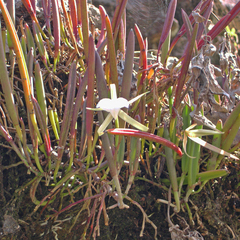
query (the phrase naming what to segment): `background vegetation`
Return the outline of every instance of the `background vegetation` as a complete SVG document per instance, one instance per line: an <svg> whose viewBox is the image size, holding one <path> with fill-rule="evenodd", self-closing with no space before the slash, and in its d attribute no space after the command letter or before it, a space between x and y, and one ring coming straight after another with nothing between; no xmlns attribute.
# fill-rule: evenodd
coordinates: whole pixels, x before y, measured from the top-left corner
<svg viewBox="0 0 240 240"><path fill-rule="evenodd" d="M138 26L126 33L126 0L118 0L113 18L110 19L103 6L99 6L101 29L96 29L88 15L87 0L68 1L41 1L45 18L38 18L35 1L22 0L30 18L15 22L15 1L0 1L2 16L0 43L1 116L0 121L1 144L0 171L0 199L2 228L0 238L5 239L90 239L169 239L239 239L239 174L238 153L240 142L236 137L240 126L239 79L240 75L238 49L238 34L227 26L240 12L240 2L214 24L208 20L213 14L213 0L201 1L189 16L182 10L183 25L170 44L171 29L178 1L172 0L169 4L162 32L159 37L158 49L149 52L147 39L143 38ZM171 56L171 52L183 34L186 40L182 56L178 59ZM212 64L212 56L218 52L220 64ZM135 37L141 51L135 52Z"/></svg>

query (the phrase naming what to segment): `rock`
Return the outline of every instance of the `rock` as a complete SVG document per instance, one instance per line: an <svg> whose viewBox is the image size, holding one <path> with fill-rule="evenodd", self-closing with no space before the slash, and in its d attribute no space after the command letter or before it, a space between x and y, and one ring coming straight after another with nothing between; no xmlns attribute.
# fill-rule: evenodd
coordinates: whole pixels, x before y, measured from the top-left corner
<svg viewBox="0 0 240 240"><path fill-rule="evenodd" d="M214 0L214 5L213 10L216 15L220 18L223 16L227 15L230 10L238 1L234 0L221 0L223 1L218 0ZM235 18L229 25L230 28L234 28L238 30L239 34L240 32L240 14L238 14ZM216 23L216 20L213 22Z"/></svg>
<svg viewBox="0 0 240 240"><path fill-rule="evenodd" d="M142 34L144 38L148 37L149 48L157 48L158 43L164 22L166 14L167 7L166 3L162 0L158 1L148 0L150 1L142 0L129 0L126 9L127 17L126 22L127 20L127 35L131 28L133 29L136 23L140 29ZM111 19L115 11L116 6L116 1L108 0L93 0L93 4L97 7L100 5L103 5Z"/></svg>
<svg viewBox="0 0 240 240"><path fill-rule="evenodd" d="M3 227L3 231L4 235L11 234L13 234L20 230L20 227L17 222L11 215L6 215L5 213L4 218Z"/></svg>
<svg viewBox="0 0 240 240"><path fill-rule="evenodd" d="M27 21L31 20L30 16L26 9L22 3L22 0L16 0L15 6L16 18L16 25L18 25L21 17L23 17L25 21ZM99 9L97 8L93 5L89 3L88 5L88 9L89 17L91 17L92 21L97 28L101 28L101 23ZM44 11L43 13L42 5L42 1L38 0L36 0L36 12L38 20L44 22L45 20ZM68 0L64 0L65 5L68 11ZM61 6L60 0L59 2L60 6Z"/></svg>

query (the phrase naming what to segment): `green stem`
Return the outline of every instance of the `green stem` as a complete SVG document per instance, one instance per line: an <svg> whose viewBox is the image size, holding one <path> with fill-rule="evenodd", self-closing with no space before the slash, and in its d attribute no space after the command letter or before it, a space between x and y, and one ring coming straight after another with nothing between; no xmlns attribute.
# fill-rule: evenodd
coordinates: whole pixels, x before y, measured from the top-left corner
<svg viewBox="0 0 240 240"><path fill-rule="evenodd" d="M179 212L180 210L180 200L178 190L177 174L176 173L175 162L173 158L173 153L171 149L167 147L164 147L166 156L167 169L168 169L170 179L173 190L173 193L176 204L176 212ZM167 128L165 128L164 131L164 138L168 140L170 139L169 134Z"/></svg>

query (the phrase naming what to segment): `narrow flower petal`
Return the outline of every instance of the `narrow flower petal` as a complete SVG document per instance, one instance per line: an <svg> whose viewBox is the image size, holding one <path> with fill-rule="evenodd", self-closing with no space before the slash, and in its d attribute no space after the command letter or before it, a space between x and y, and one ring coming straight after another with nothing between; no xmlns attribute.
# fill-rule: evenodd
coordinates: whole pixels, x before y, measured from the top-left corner
<svg viewBox="0 0 240 240"><path fill-rule="evenodd" d="M234 159L239 160L239 158L219 148L210 144L203 140L197 137L190 137L188 138L195 142L206 148L218 153L222 155L224 155Z"/></svg>
<svg viewBox="0 0 240 240"><path fill-rule="evenodd" d="M112 100L117 99L117 95L116 86L115 84L110 84L110 88L111 98Z"/></svg>
<svg viewBox="0 0 240 240"><path fill-rule="evenodd" d="M212 135L217 134L224 134L223 132L210 130L204 129L193 129L195 130L186 131L187 135L190 137L199 137Z"/></svg>
<svg viewBox="0 0 240 240"><path fill-rule="evenodd" d="M98 111L102 111L104 109L98 108L92 108L86 107L87 110Z"/></svg>
<svg viewBox="0 0 240 240"><path fill-rule="evenodd" d="M196 126L198 125L195 123L193 124L184 130L187 131L187 132L192 129Z"/></svg>
<svg viewBox="0 0 240 240"><path fill-rule="evenodd" d="M218 134L224 134L224 132L222 132L215 128L215 130L199 129L192 129L198 124L194 123L196 124L193 124L186 129L185 132L188 137L199 137L211 135Z"/></svg>
<svg viewBox="0 0 240 240"><path fill-rule="evenodd" d="M131 104L141 98L142 96L148 94L146 93L150 93L148 92L150 91L146 92L139 95L129 101L128 103Z"/></svg>
<svg viewBox="0 0 240 240"><path fill-rule="evenodd" d="M194 158L196 157L190 156L187 152L187 135L188 134L184 133L183 144L183 149L185 153L188 157L193 159Z"/></svg>
<svg viewBox="0 0 240 240"><path fill-rule="evenodd" d="M139 130L144 131L148 131L148 127L145 126L129 116L129 115L124 112L125 111L120 110L118 116L128 123L133 126Z"/></svg>
<svg viewBox="0 0 240 240"><path fill-rule="evenodd" d="M103 135L105 130L112 120L113 118L111 114L108 114L108 115L104 121L99 128L98 131L99 136Z"/></svg>

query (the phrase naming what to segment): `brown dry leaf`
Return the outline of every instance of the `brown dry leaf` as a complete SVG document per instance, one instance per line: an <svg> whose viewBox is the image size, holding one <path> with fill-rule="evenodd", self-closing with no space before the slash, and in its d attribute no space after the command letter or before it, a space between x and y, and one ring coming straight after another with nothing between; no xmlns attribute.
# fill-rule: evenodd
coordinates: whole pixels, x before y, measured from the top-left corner
<svg viewBox="0 0 240 240"><path fill-rule="evenodd" d="M192 85L199 92L198 101L197 105L195 109L194 114L199 115L200 109L201 104L205 103L206 107L212 111L223 112L228 113L231 107L233 107L232 102L230 96L227 92L223 90L216 79L216 72L218 76L221 75L221 70L214 66L211 62L210 58L216 50L215 46L210 43L206 43L201 50L199 54L192 59L191 64L192 75L194 79ZM223 96L221 100L222 100L222 104L219 104L215 99L214 95L219 95Z"/></svg>
<svg viewBox="0 0 240 240"><path fill-rule="evenodd" d="M205 18L200 15L199 10L195 10L197 11L192 11L192 15L196 23L201 23L205 21L207 19Z"/></svg>
<svg viewBox="0 0 240 240"><path fill-rule="evenodd" d="M226 34L225 32L223 41L220 45L219 50L220 64L221 70L224 75L222 80L223 84L223 88L229 95L231 100L229 102L229 107L227 108L231 109L233 106L234 108L235 100L235 96L236 94L240 95L240 70L236 60L237 51L234 55L232 48L231 47L231 42L230 38L227 33Z"/></svg>

